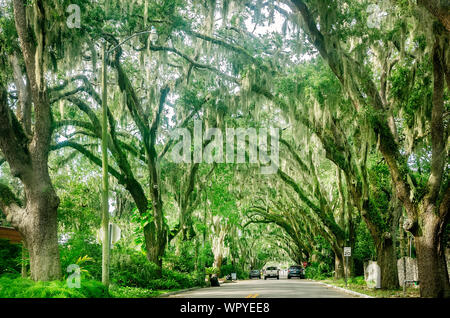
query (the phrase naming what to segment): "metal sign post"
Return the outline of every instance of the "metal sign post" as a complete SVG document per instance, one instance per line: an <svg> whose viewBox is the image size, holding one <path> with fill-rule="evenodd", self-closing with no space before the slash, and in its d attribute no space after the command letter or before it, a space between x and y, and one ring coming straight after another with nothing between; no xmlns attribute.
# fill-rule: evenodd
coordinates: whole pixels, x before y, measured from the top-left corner
<svg viewBox="0 0 450 318"><path fill-rule="evenodd" d="M351 255L351 247L344 247L344 255L345 259L344 272L345 285L347 288L347 277L348 263L348 259Z"/></svg>

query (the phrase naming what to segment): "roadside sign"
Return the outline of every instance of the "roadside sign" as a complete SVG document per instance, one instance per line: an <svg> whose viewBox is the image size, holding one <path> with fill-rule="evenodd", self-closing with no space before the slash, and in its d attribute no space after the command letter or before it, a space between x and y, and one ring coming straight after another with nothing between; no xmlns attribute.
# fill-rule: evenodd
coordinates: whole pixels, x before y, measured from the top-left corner
<svg viewBox="0 0 450 318"><path fill-rule="evenodd" d="M121 230L116 224L112 223L109 224L110 240L110 246L112 247L116 242L120 240L121 236ZM101 239L103 235L103 230L104 229L100 228L97 233L97 238L99 242L103 241Z"/></svg>
<svg viewBox="0 0 450 318"><path fill-rule="evenodd" d="M351 247L344 247L344 256L346 257L350 257L351 255Z"/></svg>
<svg viewBox="0 0 450 318"><path fill-rule="evenodd" d="M232 280L236 280L237 278L237 277L236 273L231 273L231 278Z"/></svg>

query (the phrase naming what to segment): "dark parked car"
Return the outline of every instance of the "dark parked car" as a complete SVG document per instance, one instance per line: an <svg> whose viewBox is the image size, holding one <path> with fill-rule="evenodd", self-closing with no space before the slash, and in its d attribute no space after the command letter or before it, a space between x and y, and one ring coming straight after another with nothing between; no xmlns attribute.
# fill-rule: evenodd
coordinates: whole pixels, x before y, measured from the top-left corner
<svg viewBox="0 0 450 318"><path fill-rule="evenodd" d="M261 274L260 270L251 270L249 275L250 279L251 279L255 277L259 279L261 279Z"/></svg>
<svg viewBox="0 0 450 318"><path fill-rule="evenodd" d="M293 277L299 277L300 279L305 278L305 274L304 269L303 267L299 265L297 265L289 267L288 272L287 278L290 279Z"/></svg>

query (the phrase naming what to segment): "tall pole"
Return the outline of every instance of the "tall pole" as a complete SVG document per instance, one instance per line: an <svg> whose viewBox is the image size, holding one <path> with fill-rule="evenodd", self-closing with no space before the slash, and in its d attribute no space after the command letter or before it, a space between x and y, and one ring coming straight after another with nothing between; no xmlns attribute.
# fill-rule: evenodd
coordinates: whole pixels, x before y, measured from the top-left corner
<svg viewBox="0 0 450 318"><path fill-rule="evenodd" d="M107 70L106 59L107 55L106 50L106 43L103 43L102 48L102 229L103 233L102 242L102 283L107 287L109 287L109 263L110 257L109 220L109 210L108 193L109 192L108 175L107 140L107 123L108 125L107 116Z"/></svg>
<svg viewBox="0 0 450 318"><path fill-rule="evenodd" d="M348 260L348 256L344 256L345 261L344 264L344 275L345 285L347 288L347 274Z"/></svg>

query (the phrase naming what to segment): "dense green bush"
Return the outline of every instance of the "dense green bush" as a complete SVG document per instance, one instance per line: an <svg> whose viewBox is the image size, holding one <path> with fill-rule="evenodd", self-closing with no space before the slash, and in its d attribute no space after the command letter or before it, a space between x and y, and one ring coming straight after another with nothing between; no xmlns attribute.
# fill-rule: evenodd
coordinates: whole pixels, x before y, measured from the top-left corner
<svg viewBox="0 0 450 318"><path fill-rule="evenodd" d="M362 285L366 285L366 283L364 277L365 276L358 276L354 277L350 277L348 280L348 283L351 284Z"/></svg>
<svg viewBox="0 0 450 318"><path fill-rule="evenodd" d="M175 289L179 289L182 287L178 282L173 279L167 278L163 278L159 279L156 279L148 282L146 287L154 290Z"/></svg>
<svg viewBox="0 0 450 318"><path fill-rule="evenodd" d="M354 248L352 252L352 256L354 263L354 275L358 276L360 275L364 275L364 262L376 259L376 254L375 245L368 229L364 221L361 221L358 225L356 229L356 239Z"/></svg>
<svg viewBox="0 0 450 318"><path fill-rule="evenodd" d="M195 263L196 259L195 252L195 244L191 241L180 241L178 244L180 245L177 252L173 246L166 251L164 258L164 262L167 267L173 270L181 272L193 272L195 269Z"/></svg>
<svg viewBox="0 0 450 318"><path fill-rule="evenodd" d="M194 275L187 273L183 273L167 269L163 269L163 278L174 281L178 284L179 284L180 288L189 288L199 285L198 281Z"/></svg>
<svg viewBox="0 0 450 318"><path fill-rule="evenodd" d="M312 262L305 270L305 277L311 279L323 280L332 276L332 272L330 270L329 265L324 263Z"/></svg>
<svg viewBox="0 0 450 318"><path fill-rule="evenodd" d="M77 264L81 268L83 277L88 279L101 280L101 264L102 254L101 245L95 242L91 235L80 233L76 233L63 244L60 247L61 264L64 277L67 277L68 273L66 272L67 268L70 264Z"/></svg>
<svg viewBox="0 0 450 318"><path fill-rule="evenodd" d="M20 260L21 262L21 245L15 244L10 244L8 240L0 239L0 275L4 273L11 273L16 274L20 273L21 269Z"/></svg>
<svg viewBox="0 0 450 318"><path fill-rule="evenodd" d="M124 251L112 253L111 260L111 280L119 286L126 286L148 288L148 282L158 278L158 273L157 275L158 268L156 264L150 263L144 254L133 250Z"/></svg>
<svg viewBox="0 0 450 318"><path fill-rule="evenodd" d="M119 286L126 286L153 289L166 289L189 288L198 285L198 282L192 274L175 271L165 267L162 271L162 277L158 277L158 268L156 264L150 263L144 254L133 250L129 250L125 253L124 251L114 253L111 259L111 280Z"/></svg>
<svg viewBox="0 0 450 318"><path fill-rule="evenodd" d="M81 288L68 288L66 281L35 282L31 280L11 275L2 275L0 278L0 298L105 298L110 297L107 289L103 286L101 282L89 280L81 280Z"/></svg>

